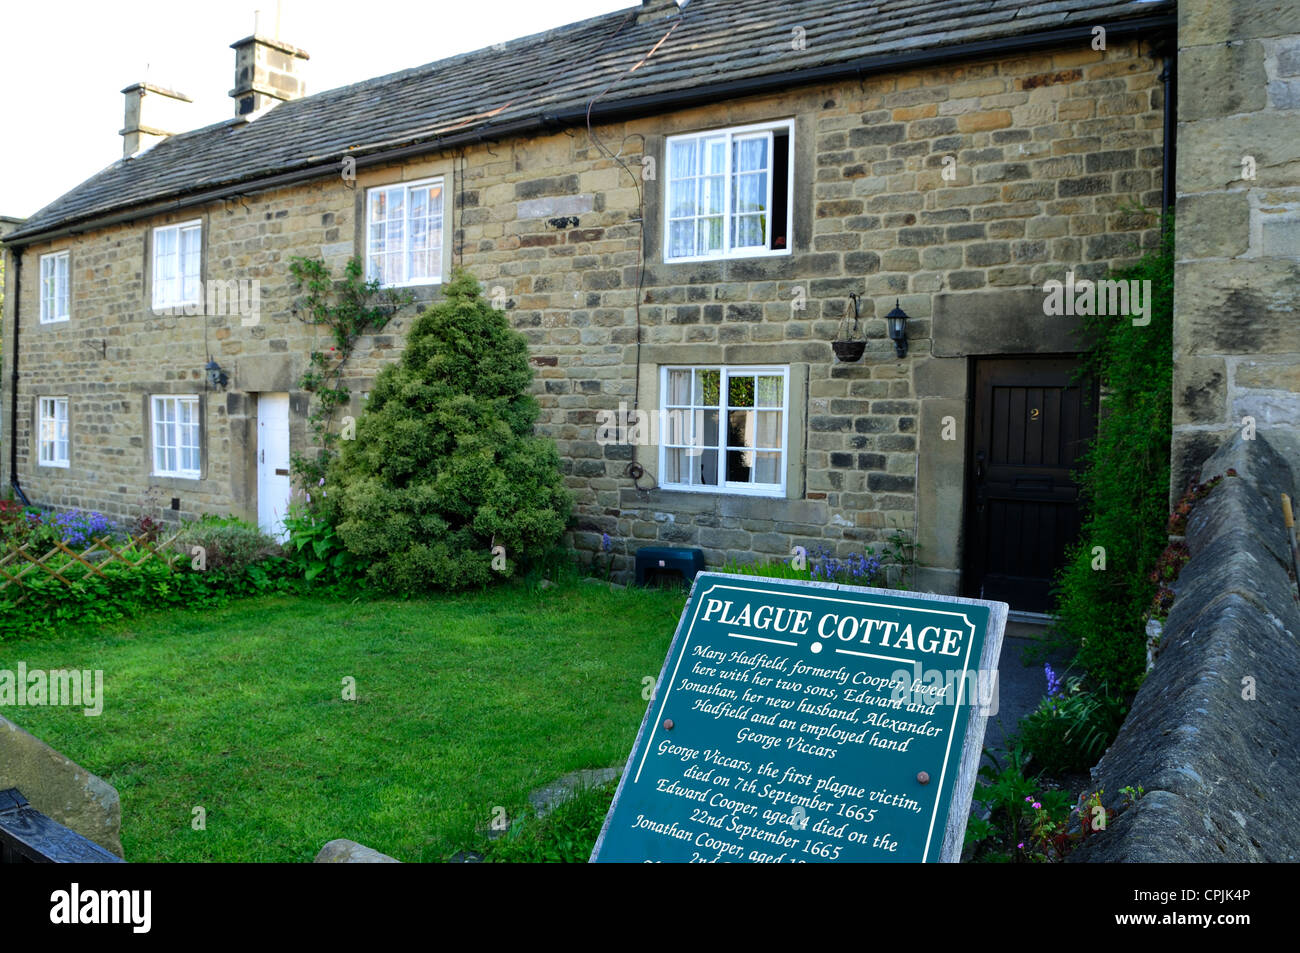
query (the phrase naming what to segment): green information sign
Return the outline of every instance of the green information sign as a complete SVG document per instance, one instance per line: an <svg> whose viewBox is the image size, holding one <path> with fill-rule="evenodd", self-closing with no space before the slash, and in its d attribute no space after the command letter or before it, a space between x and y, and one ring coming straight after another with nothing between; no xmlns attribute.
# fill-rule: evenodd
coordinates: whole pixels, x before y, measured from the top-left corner
<svg viewBox="0 0 1300 953"><path fill-rule="evenodd" d="M988 714L996 713L996 671L1007 610L1005 603L747 576L701 573L697 578L592 858L604 862L669 861L673 862L958 861Z"/></svg>

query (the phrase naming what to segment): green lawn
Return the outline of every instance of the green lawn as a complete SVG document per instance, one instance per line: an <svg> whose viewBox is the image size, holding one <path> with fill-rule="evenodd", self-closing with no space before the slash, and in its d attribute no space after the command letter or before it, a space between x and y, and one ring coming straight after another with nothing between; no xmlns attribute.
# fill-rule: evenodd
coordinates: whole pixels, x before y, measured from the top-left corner
<svg viewBox="0 0 1300 953"><path fill-rule="evenodd" d="M5 715L116 787L122 799L122 842L129 861L308 861L331 838L348 837L405 861L437 861L472 843L500 805L514 818L530 790L578 768L623 764L646 707L642 678L658 675L684 601L681 594L576 584L535 592L517 584L485 592L406 601L279 597L239 601L219 610L160 612L103 630L0 643L0 667L103 669L105 701L102 715L88 718L79 709L5 708ZM206 830L192 830L194 807L206 808ZM356 701L342 699L345 675L356 679Z"/></svg>

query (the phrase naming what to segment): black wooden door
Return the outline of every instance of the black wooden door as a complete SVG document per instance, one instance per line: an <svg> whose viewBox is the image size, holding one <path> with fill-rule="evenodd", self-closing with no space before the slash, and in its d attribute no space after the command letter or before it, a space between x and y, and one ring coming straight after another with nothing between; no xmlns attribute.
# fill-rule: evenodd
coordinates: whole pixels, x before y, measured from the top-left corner
<svg viewBox="0 0 1300 953"><path fill-rule="evenodd" d="M1065 550L1078 536L1080 521L1079 489L1071 477L1095 433L1097 398L1094 385L1076 380L1078 362L1071 358L975 359L973 405L964 544L963 590L966 595L1007 602L1013 609L1048 612L1051 584L1064 559Z"/></svg>

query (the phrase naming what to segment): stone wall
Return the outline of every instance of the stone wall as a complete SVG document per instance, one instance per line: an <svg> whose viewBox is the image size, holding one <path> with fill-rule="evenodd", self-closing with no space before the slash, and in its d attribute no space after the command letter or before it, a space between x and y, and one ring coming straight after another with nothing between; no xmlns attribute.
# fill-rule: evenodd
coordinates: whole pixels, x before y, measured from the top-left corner
<svg viewBox="0 0 1300 953"><path fill-rule="evenodd" d="M901 530L920 536L930 588L956 592L966 439L940 439L945 415L965 424L969 355L1076 351L1068 319L1043 315L1041 283L1071 271L1088 278L1134 259L1155 241L1154 218L1131 213L1129 204L1159 207L1162 146L1160 65L1146 44L1119 43L968 62L730 102L595 129L603 150L584 128L529 140L503 141L360 172L353 190L341 178L262 193L27 248L23 268L18 475L35 501L132 516L147 485L178 501L174 517L214 511L256 515L256 393L290 391L293 446L305 447L307 396L296 389L310 349L327 342L290 313L289 258L322 255L337 268L361 245L366 187L443 174L450 188L445 267L462 263L491 291L501 288L513 323L530 341L543 432L556 440L576 502L577 546L593 550L607 531L623 554L650 540L701 546L712 564L819 543L844 552ZM600 445L597 414L638 398L643 410L657 407L658 364L778 364L791 366L790 447L786 500L653 490L657 448ZM790 118L794 121L794 213L791 255L684 264L663 263L660 179L641 180L643 153L664 164L664 138L675 133ZM262 281L261 323L217 318L203 318L158 316L149 311L149 228L198 217L203 220L204 278ZM204 475L198 481L151 478L145 415L147 394L185 391L204 394ZM32 432L35 397L71 396L72 466L65 471L35 466ZM63 247L72 252L72 321L38 325L38 256ZM852 292L862 293L868 351L857 364L837 364L829 348ZM401 349L409 311L381 335L364 339L353 361L355 393ZM882 317L898 300L911 317L909 357L896 359ZM209 352L232 374L229 392L204 392L201 370ZM649 474L635 487L625 472L634 455ZM645 269L639 312L636 289L643 246Z"/></svg>
<svg viewBox="0 0 1300 953"><path fill-rule="evenodd" d="M120 839L121 809L118 793L111 785L86 770L6 718L0 716L0 791L16 787L34 809L104 848L119 857L124 856Z"/></svg>
<svg viewBox="0 0 1300 953"><path fill-rule="evenodd" d="M1296 333L1300 296L1300 49L1300 4L1292 0L1179 0L1179 71L1176 188L1177 249L1174 346L1174 437L1170 496L1177 499L1201 464L1231 430L1242 430L1248 416L1296 466L1300 459L1300 339Z"/></svg>
<svg viewBox="0 0 1300 953"><path fill-rule="evenodd" d="M1292 469L1263 436L1249 442L1234 436L1204 463L1201 479L1224 475L1223 481L1196 505L1189 518L1186 538L1192 557L1176 581L1176 597L1163 631L1159 653L1114 744L1093 770L1093 789L1104 788L1103 803L1114 806L1122 787L1142 785L1146 792L1133 809L1120 815L1105 834L1086 841L1070 859L1090 862L1237 861L1300 861L1300 829L1294 792L1300 783L1300 751L1294 742L1300 709L1300 602L1296 597L1279 495L1296 493Z"/></svg>

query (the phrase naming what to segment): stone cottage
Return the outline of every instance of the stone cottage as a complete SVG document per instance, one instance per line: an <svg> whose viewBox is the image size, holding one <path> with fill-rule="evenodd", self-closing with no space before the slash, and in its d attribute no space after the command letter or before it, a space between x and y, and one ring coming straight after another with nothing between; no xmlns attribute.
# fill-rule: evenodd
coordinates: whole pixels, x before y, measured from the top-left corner
<svg viewBox="0 0 1300 953"><path fill-rule="evenodd" d="M289 452L306 448L308 400L298 383L321 332L293 316L288 266L293 255L322 257L337 270L360 255L370 275L431 302L454 266L469 269L530 342L542 431L556 441L576 504L575 545L593 550L607 531L622 555L649 544L701 547L710 563L789 556L794 545L852 552L902 533L920 543L921 588L1009 600L1015 609L1044 610L1049 578L1079 526L1078 498L1070 471L1096 423L1097 388L1078 378L1078 317L1047 313L1045 285L1094 280L1153 246L1170 193L1175 3L1105 0L797 0L644 0L641 6L336 90L305 96L300 70L307 53L258 34L237 42L233 119L185 132L185 96L144 83L127 87L123 158L41 210L6 237L2 480L31 502L132 516L150 486L177 515L235 512L273 529L290 495ZM351 364L355 393L400 352L415 307L362 343ZM1132 301L1115 318L1141 320Z"/></svg>

